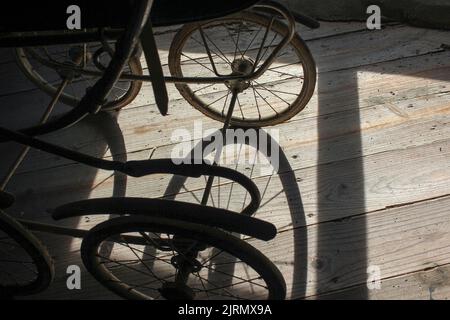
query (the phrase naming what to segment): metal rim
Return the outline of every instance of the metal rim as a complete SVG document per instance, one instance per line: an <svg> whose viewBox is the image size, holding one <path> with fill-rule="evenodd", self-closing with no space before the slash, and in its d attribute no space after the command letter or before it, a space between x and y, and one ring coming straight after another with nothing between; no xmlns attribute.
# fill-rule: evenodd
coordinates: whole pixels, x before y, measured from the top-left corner
<svg viewBox="0 0 450 320"><path fill-rule="evenodd" d="M2 270L2 276L14 278L15 283L6 283L0 284L0 292L8 296L34 294L45 290L50 284L54 275L54 266L49 254L37 238L14 219L6 214L0 210L0 235L3 235L0 239L0 247L3 246L5 248L1 249L2 255L0 259L0 270ZM17 272L20 265L30 273L35 275L35 277L21 282L14 277L18 276ZM17 260L17 255L8 259L8 249L19 249L25 254L27 259L23 261ZM15 274L7 272L5 268L13 267L16 272Z"/></svg>
<svg viewBox="0 0 450 320"><path fill-rule="evenodd" d="M65 52L49 52L50 49L55 49L55 46L39 47L16 48L16 59L20 68L25 75L42 90L52 96L57 90L58 82L62 81L60 76L61 70L57 70L39 63L41 59L47 59L56 65L59 64L66 66L61 69L67 72L67 61L70 50L62 50ZM119 80L114 89L109 95L109 98L101 109L107 111L114 110L118 110L131 103L138 94L142 86L142 81ZM81 90L85 92L90 86L91 88L98 78L79 73L61 96L61 101L72 107L76 107L85 93L76 94L76 92ZM125 73L130 73L136 75L143 75L142 67L138 58L134 57L129 60L128 65L125 69ZM95 56L99 48L101 48L99 43L90 43L85 45L92 49L91 56ZM89 64L96 67L95 61L93 61ZM42 68L44 72L47 71L45 75L41 74ZM107 56L106 51L102 56ZM67 46L73 48L74 45ZM122 87L118 86L119 83Z"/></svg>
<svg viewBox="0 0 450 320"><path fill-rule="evenodd" d="M215 272L221 275L231 276L219 268L241 268L241 264L245 264L253 270L250 275L258 274L258 279L251 279L252 285L260 290L267 291L265 299L284 299L286 290L284 280L278 269L263 255L253 247L244 241L218 230L199 225L161 218L129 216L112 219L100 224L93 228L83 240L81 251L83 262L92 275L105 286L120 296L127 299L156 299L161 295L174 294L173 284L181 272L175 265L181 263L180 256L186 261L188 243L191 248L193 240L199 247L216 248L220 251L208 251L209 255L193 260L191 265L195 268L188 274L188 288L175 292L185 298L190 297L187 293L195 292L195 298L217 299L221 296L230 299L243 297L230 294L230 286L221 287L216 284L211 285L211 272ZM136 245L125 242L123 236L131 233L139 233L150 238L144 248L139 249ZM241 278L230 275L240 283L234 283L233 292L237 291L239 285L246 284ZM227 260L218 260L224 252L234 259L233 265ZM114 258L114 250L117 246L121 255L119 260ZM162 271L168 268L175 271L168 276ZM144 283L137 283L137 275L145 278ZM125 274L120 273L121 268L126 269L128 278L124 280ZM185 244L184 253L180 254L182 245ZM221 261L220 266L217 262L213 269L212 262ZM214 298L210 295L220 289L220 294L215 293ZM255 281L261 278L265 285ZM158 262L150 267L150 262ZM159 253L164 253L164 255L155 256ZM111 249L111 241L115 242ZM126 253L131 254L131 259ZM104 251L108 254L106 258ZM210 264L205 267L206 262ZM112 268L107 266L113 264Z"/></svg>
<svg viewBox="0 0 450 320"><path fill-rule="evenodd" d="M265 83L258 83L259 79L248 87L252 89L250 100L253 99L253 111L262 108L265 102L264 96L270 94L272 98L277 99L279 104L287 105L280 113L274 108L271 116L263 117L245 118L245 111L238 108L231 121L231 125L243 127L258 127L279 124L289 119L305 108L314 91L316 78L315 63L308 49L299 36L295 35L288 46L295 54L301 64L304 78L301 84L301 89L294 92L286 92L283 87L284 80L280 80L281 88L271 88ZM258 25L262 28L269 26L271 20L266 16L249 12L245 12L228 17L200 24L186 25L176 34L169 53L169 68L173 76L183 77L182 59L193 59L183 51L189 38L193 40L192 35L197 34L197 45L201 45L203 39L199 39L200 26L205 29L230 23L242 25L243 21ZM198 94L203 90L210 88L214 84L203 86L203 89L194 87L187 84L177 83L176 87L184 98L194 107L209 117L223 122L225 118L224 112L210 106L212 100L216 105L220 103L226 106L226 101L230 93L222 86L209 101L204 101L206 94ZM212 44L211 37L207 37L206 42L211 44L211 52L222 60L221 65L237 62L229 60L236 56L236 52L241 51L245 56L252 42L241 50L237 49L239 42L239 34L235 37L229 35L235 48L234 52L223 52L219 45ZM279 21L274 20L272 26L273 34L283 35L287 27ZM204 65L209 62L206 52L202 57L205 63L196 63L196 67L210 69L208 72L213 75L211 65ZM267 70L273 75L281 73L280 66L271 67ZM295 100L287 100L290 95L296 95ZM266 41L270 44L273 38L268 36ZM291 63L284 68L292 69ZM280 54L286 53L287 47ZM255 90L255 85L260 87ZM212 99L217 97L217 102ZM259 58L263 60L264 56Z"/></svg>

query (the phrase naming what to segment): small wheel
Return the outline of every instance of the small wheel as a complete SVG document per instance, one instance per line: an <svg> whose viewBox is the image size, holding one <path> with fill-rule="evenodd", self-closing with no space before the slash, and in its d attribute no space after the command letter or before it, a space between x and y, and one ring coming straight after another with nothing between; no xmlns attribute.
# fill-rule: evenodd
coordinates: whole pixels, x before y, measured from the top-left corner
<svg viewBox="0 0 450 320"><path fill-rule="evenodd" d="M34 47L20 48L16 49L16 59L20 68L26 76L42 90L53 97L61 83L64 71L55 69L44 62L48 61L52 63L79 66L85 65L83 68L102 72L109 63L111 59L109 55L102 47L100 43L88 43L90 44L72 45L64 45L41 47ZM107 111L118 110L131 103L138 94L142 85L142 81L119 80L115 85L108 96L105 104L101 109ZM87 89L93 86L98 79L97 77L80 74L74 74L72 80L65 89L59 100L72 107L76 107L81 99L85 94ZM142 67L138 58L135 56L129 60L128 66L124 70L125 73L129 73L137 75L143 75Z"/></svg>
<svg viewBox="0 0 450 320"><path fill-rule="evenodd" d="M169 67L172 75L178 77L217 77L213 67L213 63L219 75L240 74L249 74L263 64L287 32L286 25L275 19L266 37L266 32L269 28L271 19L265 15L245 11L238 14L202 23L187 24L176 34L169 52ZM275 125L286 121L304 109L314 92L316 80L316 67L310 52L303 40L296 33L290 43L278 53L276 58L262 76L249 82L241 82L239 86L243 92L238 96L237 104L231 120L231 125L239 127L259 127ZM226 119L227 104L231 99L230 84L189 84L177 83L176 87L184 98L194 107L209 117L222 122ZM213 62L211 62L207 53L208 46Z"/></svg>
<svg viewBox="0 0 450 320"><path fill-rule="evenodd" d="M0 213L0 296L10 296L34 294L45 290L50 284L54 275L54 269L52 261L47 251L36 237L14 219L2 211Z"/></svg>
<svg viewBox="0 0 450 320"><path fill-rule="evenodd" d="M102 223L92 229L82 241L81 252L83 262L92 275L102 284L120 296L128 299L284 299L286 291L284 279L279 271L267 257L246 242L219 230L195 224L162 218L138 216L127 216L113 219Z"/></svg>

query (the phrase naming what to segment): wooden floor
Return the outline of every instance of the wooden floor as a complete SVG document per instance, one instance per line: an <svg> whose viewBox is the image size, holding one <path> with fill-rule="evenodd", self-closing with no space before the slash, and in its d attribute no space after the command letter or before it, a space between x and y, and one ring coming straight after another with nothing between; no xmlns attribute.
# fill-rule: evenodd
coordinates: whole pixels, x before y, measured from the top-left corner
<svg viewBox="0 0 450 320"><path fill-rule="evenodd" d="M270 242L250 241L277 265L285 277L289 298L328 299L450 299L450 109L450 34L444 31L415 28L403 25L391 25L379 31L369 31L363 23L322 23L321 29L311 30L298 26L298 30L307 43L317 63L318 77L316 93L304 111L289 121L268 130L278 129L282 160L278 172L253 171L247 166L237 168L252 177L263 195L262 206L255 216L276 224L279 234ZM195 120L202 120L203 129L219 128L221 124L203 116L186 102L170 87L170 116L158 116L149 85L145 85L137 99L116 117L101 115L92 117L65 131L50 135L46 139L92 155L131 160L168 157L175 146L170 136L176 127L192 130ZM46 222L51 222L49 209L70 201L115 195L157 197L171 194L177 190L171 177L157 176L135 179L116 176L37 151L32 151L11 181L8 190L16 194L17 202L9 212L14 215ZM94 281L86 271L82 271L82 290L69 291L66 287L66 267L72 264L82 265L79 255L79 240L39 234L53 255L56 265L56 278L49 290L31 298L70 299L117 298ZM47 96L39 91L18 70L9 51L3 49L0 53L0 104L23 114L35 103L48 101ZM204 185L203 179L189 179L176 199L196 201ZM12 143L0 146L2 174L20 149ZM87 228L108 217L101 216L67 220L59 224ZM166 29L158 37L163 61L167 60L168 47L174 33ZM235 189L231 205L242 205L243 192ZM378 273L381 279L380 287L368 286L367 281ZM221 192L230 192L230 183L222 183ZM7 126L10 118L4 117L0 122ZM213 198L220 194L215 184ZM216 199L216 205L225 205Z"/></svg>

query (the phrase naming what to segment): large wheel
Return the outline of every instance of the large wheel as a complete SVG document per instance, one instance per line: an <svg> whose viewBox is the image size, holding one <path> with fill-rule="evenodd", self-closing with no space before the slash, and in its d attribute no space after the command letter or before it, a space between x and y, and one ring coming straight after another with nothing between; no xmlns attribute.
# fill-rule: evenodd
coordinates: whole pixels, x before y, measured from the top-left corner
<svg viewBox="0 0 450 320"><path fill-rule="evenodd" d="M245 11L238 14L219 19L201 23L187 24L177 33L172 43L169 54L169 67L172 75L178 77L216 77L213 66L208 56L206 46L210 50L212 59L219 75L228 75L232 73L249 74L254 67L259 68L288 31L286 25L276 19L266 35L271 19L265 15ZM238 127L259 127L275 125L286 121L304 109L314 92L316 80L316 69L314 61L304 41L296 33L291 41L279 54L262 76L242 86L247 88L239 95L236 107L230 124ZM189 84L177 83L176 87L184 98L194 107L209 117L222 122L226 119L226 107L231 98L230 84Z"/></svg>
<svg viewBox="0 0 450 320"><path fill-rule="evenodd" d="M20 68L27 77L39 88L51 96L54 96L57 91L62 79L63 72L46 63L46 61L57 64L73 64L79 66L83 64L83 59L86 62L84 68L92 70L101 71L108 66L111 59L109 55L102 47L100 43L89 43L78 45L64 45L41 47L34 47L20 48L16 49L16 59ZM131 103L138 94L142 85L142 81L119 80L115 85L109 95L101 110L107 111L118 110ZM80 74L74 74L72 81L66 86L59 100L72 107L76 107L88 89L94 85L98 79L97 77ZM130 59L124 72L139 75L143 74L142 68L139 59L135 56Z"/></svg>
<svg viewBox="0 0 450 320"><path fill-rule="evenodd" d="M267 257L246 242L222 231L200 225L162 218L138 216L128 216L113 219L102 223L93 228L82 241L81 252L83 262L92 275L102 284L120 296L128 299L284 299L286 292L284 279L279 271Z"/></svg>
<svg viewBox="0 0 450 320"><path fill-rule="evenodd" d="M10 296L34 294L45 290L50 284L54 275L54 270L52 261L46 249L35 236L14 219L2 211L0 211L0 296Z"/></svg>

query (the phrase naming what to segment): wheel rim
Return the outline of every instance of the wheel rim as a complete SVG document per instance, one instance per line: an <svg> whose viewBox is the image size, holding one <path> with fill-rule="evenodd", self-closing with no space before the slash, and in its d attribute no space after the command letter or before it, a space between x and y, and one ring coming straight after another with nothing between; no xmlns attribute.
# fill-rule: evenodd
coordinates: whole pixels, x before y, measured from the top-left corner
<svg viewBox="0 0 450 320"><path fill-rule="evenodd" d="M199 25L190 25L179 33L179 38L175 40L171 52L172 56L169 63L173 76L191 76L216 77L204 44L206 42L211 52L214 63L218 72L223 75L236 71L235 64L240 64L251 71L254 65L258 67L267 59L273 49L281 40L286 28L276 20L267 35L264 34L271 19L255 14L247 13L246 14L209 22ZM282 50L267 71L259 78L248 83L245 90L240 94L232 120L232 125L242 125L273 124L281 122L291 117L303 109L312 94L310 86L314 87L315 79L315 68L310 61L304 58L307 49L298 47L303 43L295 37L289 45ZM217 120L224 121L231 93L226 84L176 84L185 99L192 105L209 116ZM248 70L243 74L249 74Z"/></svg>
<svg viewBox="0 0 450 320"><path fill-rule="evenodd" d="M284 297L284 282L267 258L255 257L255 249L243 241L223 233L218 234L226 236L219 239L215 234L190 224L177 225L174 221L159 219L147 219L126 217L109 227L96 226L98 230L94 231L82 245L82 256L88 270L102 283L123 297L134 299L215 299L263 299ZM130 243L125 237L138 236L145 240L145 244ZM199 252L194 258L190 253ZM184 277L187 281L179 281ZM184 264L185 269L179 267ZM185 270L186 274L180 270Z"/></svg>
<svg viewBox="0 0 450 320"><path fill-rule="evenodd" d="M24 295L37 293L48 287L53 277L53 265L46 251L34 236L25 229L16 221L2 212L0 212L0 293L8 295Z"/></svg>
<svg viewBox="0 0 450 320"><path fill-rule="evenodd" d="M11 290L16 287L19 288L26 287L36 281L38 277L38 270L33 259L29 255L16 241L4 232L0 230L0 252L2 256L0 259L0 289L1 287Z"/></svg>
<svg viewBox="0 0 450 320"><path fill-rule="evenodd" d="M74 61L78 55L82 55L83 50L83 46L86 46L86 61L85 68L98 71L102 71L94 61L93 59L101 48L101 44L97 43L91 43L83 45L64 45L41 47L30 47L17 50L18 56L18 60L24 73L41 89L47 93L53 95L62 81L62 77L67 73L61 70L57 70L45 64L41 61L46 61L67 66L67 64L77 66L78 61ZM119 80L114 86L107 98L103 108L108 110L121 108L132 100L139 91L142 82L134 82L127 80ZM75 74L71 82L69 83L61 96L61 101L75 108L88 89L94 85L98 78L93 76L81 74ZM142 74L142 70L138 61L131 59L128 66L124 68L124 73L138 74ZM107 66L111 59L107 53L103 51L98 57L101 65Z"/></svg>

